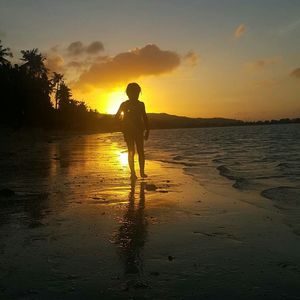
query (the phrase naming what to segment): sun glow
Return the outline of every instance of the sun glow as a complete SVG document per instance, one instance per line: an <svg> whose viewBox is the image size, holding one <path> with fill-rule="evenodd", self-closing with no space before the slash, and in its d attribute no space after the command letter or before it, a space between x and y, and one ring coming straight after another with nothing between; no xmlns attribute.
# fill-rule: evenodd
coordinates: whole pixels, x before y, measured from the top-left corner
<svg viewBox="0 0 300 300"><path fill-rule="evenodd" d="M119 155L119 161L121 166L125 166L127 165L128 157L128 153L126 152L120 152Z"/></svg>
<svg viewBox="0 0 300 300"><path fill-rule="evenodd" d="M121 103L126 99L126 95L123 91L117 90L116 90L109 93L108 93L107 97L107 101L106 112L109 114L116 114L117 111Z"/></svg>

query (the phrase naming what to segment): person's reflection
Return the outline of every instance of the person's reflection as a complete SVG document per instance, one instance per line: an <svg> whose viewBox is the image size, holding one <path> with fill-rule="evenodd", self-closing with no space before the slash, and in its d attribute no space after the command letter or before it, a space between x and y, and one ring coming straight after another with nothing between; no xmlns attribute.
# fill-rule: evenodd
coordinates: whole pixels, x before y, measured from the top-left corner
<svg viewBox="0 0 300 300"><path fill-rule="evenodd" d="M147 232L147 221L144 214L145 202L145 184L143 181L140 185L139 203L138 201L136 208L135 206L135 188L136 182L134 179L131 183L131 190L129 194L129 200L128 205L123 217L122 224L119 229L117 241L120 246L120 256L124 263L125 273L130 274L142 274L143 268L143 264L142 251L146 240Z"/></svg>

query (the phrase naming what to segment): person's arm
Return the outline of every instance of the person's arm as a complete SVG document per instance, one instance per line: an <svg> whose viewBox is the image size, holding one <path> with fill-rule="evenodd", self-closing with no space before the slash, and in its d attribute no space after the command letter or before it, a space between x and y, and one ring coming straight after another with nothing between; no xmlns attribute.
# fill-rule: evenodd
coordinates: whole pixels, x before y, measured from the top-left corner
<svg viewBox="0 0 300 300"><path fill-rule="evenodd" d="M143 108L142 117L144 122L145 128L145 132L144 139L147 140L148 140L149 134L149 123L147 115L145 108L144 102L143 104Z"/></svg>
<svg viewBox="0 0 300 300"><path fill-rule="evenodd" d="M115 121L113 126L115 130L120 131L122 132L121 115L124 110L124 103L122 103L119 108L117 112L114 117L114 121Z"/></svg>
<svg viewBox="0 0 300 300"><path fill-rule="evenodd" d="M124 107L123 103L122 103L119 108L115 116L115 119L118 120L120 119L121 114L123 110L123 105Z"/></svg>

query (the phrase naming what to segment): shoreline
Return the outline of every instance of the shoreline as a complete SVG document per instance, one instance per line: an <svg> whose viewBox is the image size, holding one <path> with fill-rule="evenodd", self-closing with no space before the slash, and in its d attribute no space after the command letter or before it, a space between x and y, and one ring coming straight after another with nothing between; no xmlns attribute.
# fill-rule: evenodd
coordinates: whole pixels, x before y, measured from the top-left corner
<svg viewBox="0 0 300 300"><path fill-rule="evenodd" d="M109 134L120 133L120 130L112 130L90 129L75 130L69 129L71 130L65 129L51 129L40 127L24 127L16 129L6 126L0 126L0 134L6 133L13 134L30 134L41 135L47 133L54 136L62 136L66 137L67 136L82 135L105 134ZM150 128L151 131L162 130L178 130L193 129L222 128L249 127L256 126L254 127L267 126L294 125L300 124L300 121L294 121L296 122L279 123L281 122L275 123L252 123L238 124L234 125L232 124L228 125L212 126L199 126L193 127L195 126L179 127L168 127L154 128ZM259 122L264 122L262 121L256 121Z"/></svg>

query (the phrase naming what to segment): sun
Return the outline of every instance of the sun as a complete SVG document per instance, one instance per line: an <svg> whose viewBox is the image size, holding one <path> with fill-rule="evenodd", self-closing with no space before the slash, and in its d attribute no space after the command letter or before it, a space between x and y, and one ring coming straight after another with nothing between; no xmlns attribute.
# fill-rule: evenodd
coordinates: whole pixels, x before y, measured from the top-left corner
<svg viewBox="0 0 300 300"><path fill-rule="evenodd" d="M106 113L111 114L116 114L117 111L121 103L125 100L126 96L125 92L119 90L115 90L107 94L107 100Z"/></svg>

